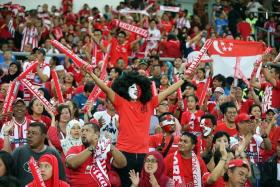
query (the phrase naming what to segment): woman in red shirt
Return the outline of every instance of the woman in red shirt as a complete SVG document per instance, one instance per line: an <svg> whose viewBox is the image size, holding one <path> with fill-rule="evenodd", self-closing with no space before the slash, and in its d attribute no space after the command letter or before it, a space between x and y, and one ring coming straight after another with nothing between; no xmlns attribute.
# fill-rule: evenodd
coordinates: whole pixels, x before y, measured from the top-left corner
<svg viewBox="0 0 280 187"><path fill-rule="evenodd" d="M28 114L27 119L31 120L31 122L41 122L45 124L48 130L49 126L50 128L51 123L51 119L47 116L43 115L44 109L44 107L40 100L36 99L38 98L33 98L35 99L32 99L28 107L28 111L29 115Z"/></svg>

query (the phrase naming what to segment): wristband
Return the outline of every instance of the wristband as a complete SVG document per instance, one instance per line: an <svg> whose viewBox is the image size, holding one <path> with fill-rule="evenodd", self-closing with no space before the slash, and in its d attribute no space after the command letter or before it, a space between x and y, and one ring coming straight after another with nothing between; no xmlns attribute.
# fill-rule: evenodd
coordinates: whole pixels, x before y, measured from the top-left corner
<svg viewBox="0 0 280 187"><path fill-rule="evenodd" d="M220 158L222 159L219 160L227 162L227 160L225 159Z"/></svg>
<svg viewBox="0 0 280 187"><path fill-rule="evenodd" d="M262 68L268 68L268 65L264 64L266 65L262 65Z"/></svg>
<svg viewBox="0 0 280 187"><path fill-rule="evenodd" d="M9 134L4 134L4 136L9 136Z"/></svg>

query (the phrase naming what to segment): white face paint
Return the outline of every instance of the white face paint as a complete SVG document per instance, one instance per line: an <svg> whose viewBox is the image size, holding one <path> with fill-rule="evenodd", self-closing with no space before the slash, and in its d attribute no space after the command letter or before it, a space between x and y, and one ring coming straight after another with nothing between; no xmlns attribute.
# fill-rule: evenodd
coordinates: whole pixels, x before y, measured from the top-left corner
<svg viewBox="0 0 280 187"><path fill-rule="evenodd" d="M132 100L136 100L138 97L138 89L136 84L131 85L128 89L128 93L130 97Z"/></svg>
<svg viewBox="0 0 280 187"><path fill-rule="evenodd" d="M212 129L210 127L206 126L205 121L206 121L205 118L201 120L200 125L202 129L203 132L203 136L206 137L211 133Z"/></svg>

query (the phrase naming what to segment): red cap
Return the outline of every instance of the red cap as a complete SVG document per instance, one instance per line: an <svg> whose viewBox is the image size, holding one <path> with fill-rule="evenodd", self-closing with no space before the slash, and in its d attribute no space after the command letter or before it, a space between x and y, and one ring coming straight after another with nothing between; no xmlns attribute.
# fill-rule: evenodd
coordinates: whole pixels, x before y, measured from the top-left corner
<svg viewBox="0 0 280 187"><path fill-rule="evenodd" d="M245 113L240 113L237 117L236 115L235 122L237 124L241 122L248 121L256 118L253 116L251 116Z"/></svg>
<svg viewBox="0 0 280 187"><path fill-rule="evenodd" d="M228 165L228 168L241 167L245 167L249 169L249 166L247 162L241 159L233 159L235 160L231 160Z"/></svg>

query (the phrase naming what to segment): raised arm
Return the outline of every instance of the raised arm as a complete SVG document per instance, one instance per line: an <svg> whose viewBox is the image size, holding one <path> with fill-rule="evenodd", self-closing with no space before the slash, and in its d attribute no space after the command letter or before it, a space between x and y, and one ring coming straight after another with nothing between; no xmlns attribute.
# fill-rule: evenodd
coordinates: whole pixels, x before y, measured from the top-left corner
<svg viewBox="0 0 280 187"><path fill-rule="evenodd" d="M173 84L165 90L163 92L159 93L158 98L158 103L160 103L164 100L171 94L177 90L177 89L183 85L185 81L183 80L179 80L179 81Z"/></svg>
<svg viewBox="0 0 280 187"><path fill-rule="evenodd" d="M99 86L102 91L106 93L107 96L112 103L114 103L115 93L110 87L109 87L100 79L92 72L89 73L89 74L92 78L96 84L98 86Z"/></svg>

